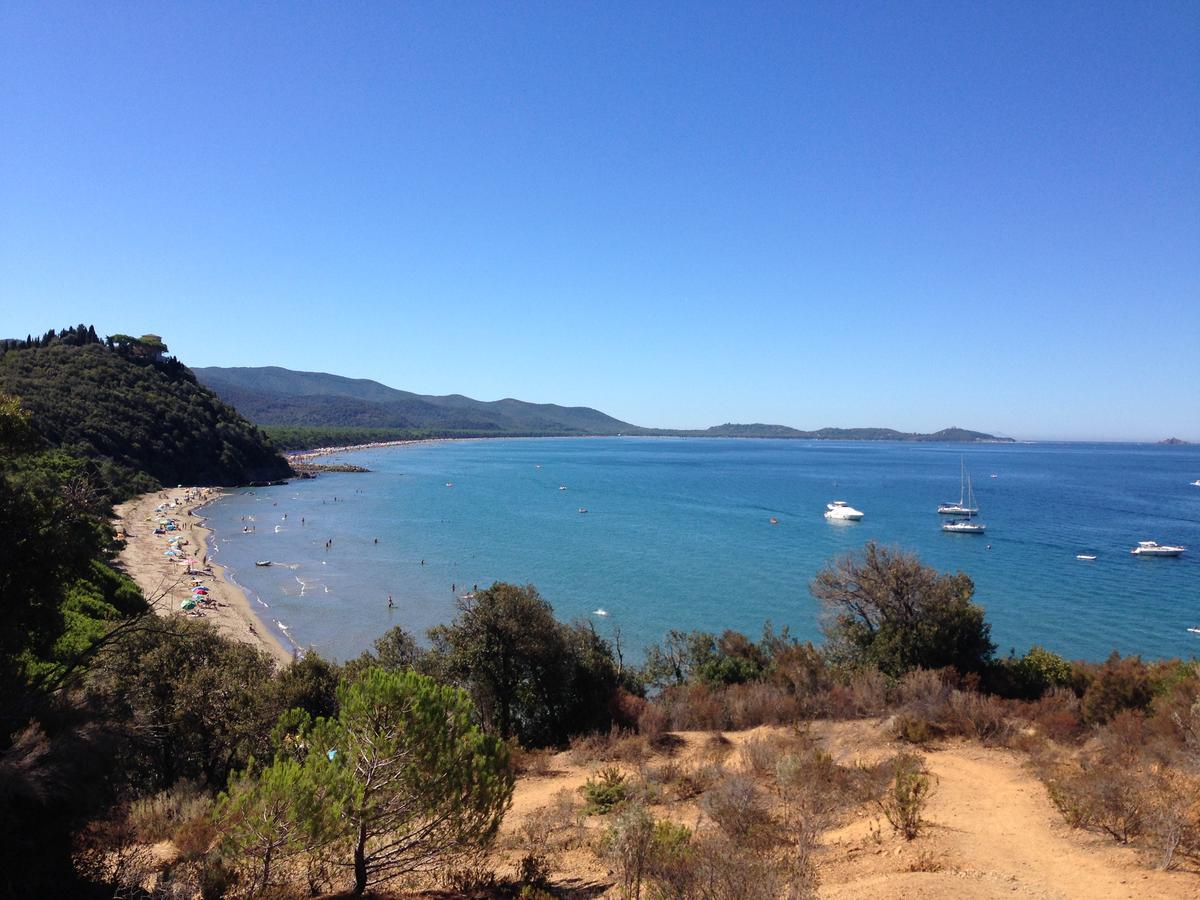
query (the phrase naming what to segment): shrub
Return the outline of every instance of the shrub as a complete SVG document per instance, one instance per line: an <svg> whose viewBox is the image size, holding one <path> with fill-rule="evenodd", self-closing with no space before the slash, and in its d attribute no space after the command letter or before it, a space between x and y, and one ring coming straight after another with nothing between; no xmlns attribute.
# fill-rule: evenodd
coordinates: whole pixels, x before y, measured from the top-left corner
<svg viewBox="0 0 1200 900"><path fill-rule="evenodd" d="M150 843L173 839L181 828L192 827L199 821L206 820L212 808L212 800L192 782L184 780L167 789L151 796L135 800L130 807L128 820L139 840Z"/></svg>
<svg viewBox="0 0 1200 900"><path fill-rule="evenodd" d="M895 831L910 842L918 836L922 823L922 815L933 787L932 777L925 772L921 758L913 754L900 754L894 761L894 774L891 787L879 803L881 810Z"/></svg>
<svg viewBox="0 0 1200 900"><path fill-rule="evenodd" d="M950 728L955 732L978 740L985 744L1001 744L1006 742L1014 731L1006 718L1004 703L997 697L964 691L954 691L950 698L947 713Z"/></svg>
<svg viewBox="0 0 1200 900"><path fill-rule="evenodd" d="M732 685L724 691L728 720L732 728L742 730L763 725L781 725L793 723L801 717L801 704L781 686L760 682Z"/></svg>
<svg viewBox="0 0 1200 900"><path fill-rule="evenodd" d="M641 888L654 831L653 821L642 805L630 805L607 830L602 838L602 853L613 861L621 880L621 897L637 899L641 896Z"/></svg>
<svg viewBox="0 0 1200 900"><path fill-rule="evenodd" d="M715 784L701 799L701 809L717 827L739 846L746 847L772 846L780 841L777 825L760 790L749 778L739 775L730 775Z"/></svg>
<svg viewBox="0 0 1200 900"><path fill-rule="evenodd" d="M615 767L605 767L599 771L597 779L589 778L580 789L586 799L586 813L604 815L620 807L629 797L629 787L623 773Z"/></svg>
<svg viewBox="0 0 1200 900"><path fill-rule="evenodd" d="M1153 687L1148 667L1136 656L1123 658L1114 651L1101 667L1083 695L1082 708L1084 721L1090 724L1103 724L1124 710L1145 710L1153 700Z"/></svg>

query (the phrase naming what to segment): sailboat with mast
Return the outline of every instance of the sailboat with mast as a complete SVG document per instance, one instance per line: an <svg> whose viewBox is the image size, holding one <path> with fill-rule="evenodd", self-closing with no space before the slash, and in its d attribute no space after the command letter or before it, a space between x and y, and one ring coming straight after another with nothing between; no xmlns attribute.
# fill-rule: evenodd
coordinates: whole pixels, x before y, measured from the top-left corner
<svg viewBox="0 0 1200 900"><path fill-rule="evenodd" d="M941 530L950 533L975 534L983 534L986 530L986 525L972 519L979 511L973 492L970 476L966 474L966 488L965 505L960 502L959 506L962 510L963 517L953 519L942 524Z"/></svg>
<svg viewBox="0 0 1200 900"><path fill-rule="evenodd" d="M968 499L966 490L968 485L968 478L965 468L965 459L960 457L960 497L957 503L944 503L938 506L938 513L943 515L964 516L969 517L978 514L979 510L972 501Z"/></svg>

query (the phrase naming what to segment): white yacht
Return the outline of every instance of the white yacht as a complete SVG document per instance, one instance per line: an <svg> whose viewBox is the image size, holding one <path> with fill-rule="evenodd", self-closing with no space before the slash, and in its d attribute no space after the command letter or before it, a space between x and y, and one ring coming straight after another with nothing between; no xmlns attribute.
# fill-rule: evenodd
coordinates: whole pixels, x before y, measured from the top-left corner
<svg viewBox="0 0 1200 900"><path fill-rule="evenodd" d="M1139 541L1137 547L1130 551L1134 555L1153 557L1178 557L1187 549L1181 546L1161 545L1153 541Z"/></svg>
<svg viewBox="0 0 1200 900"><path fill-rule="evenodd" d="M864 517L864 513L850 506L844 501L840 500L827 504L827 510L824 514L825 518L831 520L856 521L860 520Z"/></svg>
<svg viewBox="0 0 1200 900"><path fill-rule="evenodd" d="M979 510L972 501L968 501L967 493L968 479L965 469L965 460L960 459L960 498L957 503L951 502L940 504L937 510L940 515L971 516L978 514Z"/></svg>

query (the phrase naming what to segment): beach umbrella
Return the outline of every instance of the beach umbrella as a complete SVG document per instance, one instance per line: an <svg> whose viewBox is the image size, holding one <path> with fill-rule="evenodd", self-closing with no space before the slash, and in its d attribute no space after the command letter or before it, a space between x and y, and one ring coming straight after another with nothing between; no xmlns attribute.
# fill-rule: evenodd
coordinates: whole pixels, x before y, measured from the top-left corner
<svg viewBox="0 0 1200 900"><path fill-rule="evenodd" d="M170 550L164 551L164 556L173 557L177 557L181 555L179 551L174 549Z"/></svg>
<svg viewBox="0 0 1200 900"><path fill-rule="evenodd" d="M181 609L186 610L191 610L195 608L197 604L195 600L189 598L182 601L181 605Z"/></svg>
<svg viewBox="0 0 1200 900"><path fill-rule="evenodd" d="M207 587L197 586L192 589L191 593L196 594L206 594L210 591Z"/></svg>

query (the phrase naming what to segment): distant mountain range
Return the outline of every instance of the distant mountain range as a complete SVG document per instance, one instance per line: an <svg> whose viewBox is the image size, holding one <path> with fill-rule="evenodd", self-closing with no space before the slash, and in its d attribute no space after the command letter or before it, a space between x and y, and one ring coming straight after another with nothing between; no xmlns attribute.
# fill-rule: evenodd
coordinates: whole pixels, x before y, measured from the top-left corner
<svg viewBox="0 0 1200 900"><path fill-rule="evenodd" d="M203 367L193 369L198 380L254 423L269 427L278 441L276 430L286 427L291 433L283 444L302 445L306 431L348 435L355 430L370 431L369 441L387 439L388 433L457 436L525 435L556 436L626 435L972 442L1012 440L954 427L931 434L908 433L884 428L826 428L816 431L803 431L785 426L766 424L725 424L702 430L647 429L612 417L592 408L530 403L514 399L481 401L460 395L421 395L388 387L375 381L273 367Z"/></svg>

